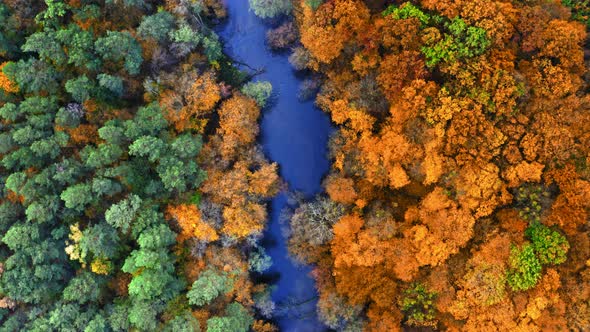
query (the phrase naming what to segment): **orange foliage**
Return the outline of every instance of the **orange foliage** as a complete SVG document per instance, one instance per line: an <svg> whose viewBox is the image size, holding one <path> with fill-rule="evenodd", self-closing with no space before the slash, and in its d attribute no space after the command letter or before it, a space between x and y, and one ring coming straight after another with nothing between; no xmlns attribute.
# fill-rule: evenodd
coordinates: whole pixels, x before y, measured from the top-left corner
<svg viewBox="0 0 590 332"><path fill-rule="evenodd" d="M175 206L168 206L167 211L169 218L173 218L178 223L182 230L180 234L176 237L178 242L182 242L187 239L193 237L206 242L216 241L219 237L215 229L202 220L200 212L194 204L183 204Z"/></svg>
<svg viewBox="0 0 590 332"><path fill-rule="evenodd" d="M75 128L67 129L68 132L73 143L83 145L85 145L89 143L93 143L97 142L98 138L97 126L89 124L82 124Z"/></svg>
<svg viewBox="0 0 590 332"><path fill-rule="evenodd" d="M222 154L225 158L231 158L237 151L240 146L251 144L254 142L259 131L257 121L260 111L255 101L240 94L235 94L233 97L223 103L219 109L220 123L219 133L222 138L222 144L221 148Z"/></svg>
<svg viewBox="0 0 590 332"><path fill-rule="evenodd" d="M331 199L334 201L345 204L350 204L354 202L357 198L357 194L354 188L354 180L347 178L334 176L330 176L326 181L326 190Z"/></svg>
<svg viewBox="0 0 590 332"><path fill-rule="evenodd" d="M253 233L261 232L264 227L267 215L266 208L262 205L254 203L248 203L243 206L229 206L224 208L223 213L224 220L223 233L240 238L245 237Z"/></svg>
<svg viewBox="0 0 590 332"><path fill-rule="evenodd" d="M17 93L19 90L18 86L13 82L9 80L3 72L2 69L7 63L8 62L3 62L5 63L0 64L0 89L4 90L7 93Z"/></svg>
<svg viewBox="0 0 590 332"><path fill-rule="evenodd" d="M438 326L450 330L481 331L513 331L572 330L588 321L567 304L561 280L588 280L590 273L581 271L589 256L587 251L571 252L566 262L553 269L546 269L541 283L527 292L511 292L505 283L511 244L523 244L528 222L518 215L530 204L512 196L523 186L538 184L549 192L540 201L540 223L564 230L570 243L576 239L582 249L590 210L590 99L587 93L588 78L584 44L587 35L583 25L571 20L570 13L560 2L484 0L423 0L410 2L432 18L427 23L415 17L401 19L381 12L388 5L399 7L405 1L371 2L371 12L362 1L348 0L325 1L314 11L302 0L295 11L303 45L312 56L309 67L326 78L316 102L339 128L329 144L333 166L323 185L331 200L345 205L346 215L333 226L334 236L328 248L289 243L303 258L317 263L320 313L332 311L339 295L352 304L362 306L368 320L363 329L371 331L399 330L404 321L395 305L400 297L397 282L426 282L440 293L436 302ZM468 27L482 28L489 43L479 55L441 62L433 66L425 66L425 44L441 41L451 44L448 21L460 17ZM584 314L590 310L586 304L590 293L577 287L574 301Z"/></svg>
<svg viewBox="0 0 590 332"><path fill-rule="evenodd" d="M180 94L172 90L166 90L160 97L160 103L165 110L164 114L167 119L173 123L178 131L182 131L190 129L196 129L202 131L206 122L202 117L212 112L214 107L221 98L220 89L215 80L215 75L211 72L207 72L197 78L195 82L190 85L185 98Z"/></svg>

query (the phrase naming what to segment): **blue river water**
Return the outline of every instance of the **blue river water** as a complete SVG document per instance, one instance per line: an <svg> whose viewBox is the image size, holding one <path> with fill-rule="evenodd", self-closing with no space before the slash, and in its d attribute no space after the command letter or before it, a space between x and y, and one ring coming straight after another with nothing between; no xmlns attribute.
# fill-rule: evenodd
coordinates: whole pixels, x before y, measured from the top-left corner
<svg viewBox="0 0 590 332"><path fill-rule="evenodd" d="M262 80L271 82L273 87L273 99L270 106L264 110L261 120L261 134L260 141L267 157L280 165L280 176L288 183L289 189L301 192L309 198L322 191L321 180L328 171L330 164L327 158L327 144L332 128L328 116L316 107L312 101L301 102L297 96L300 80L293 71L288 61L288 53L272 53L265 45L265 34L269 26L250 11L247 0L226 0L229 18L217 31L224 43L225 51L232 58L254 68L265 68L264 73L256 76L254 80ZM279 221L281 211L287 204L286 194L280 194L272 200L268 226L263 239L264 246L273 260L273 265L268 273L273 277L275 288L272 297L280 309L274 318L281 331L323 331L327 329L318 321L316 312L317 294L313 279L309 277L310 267L297 266L289 259L286 240L282 233L282 226ZM288 306L287 303L298 304Z"/></svg>

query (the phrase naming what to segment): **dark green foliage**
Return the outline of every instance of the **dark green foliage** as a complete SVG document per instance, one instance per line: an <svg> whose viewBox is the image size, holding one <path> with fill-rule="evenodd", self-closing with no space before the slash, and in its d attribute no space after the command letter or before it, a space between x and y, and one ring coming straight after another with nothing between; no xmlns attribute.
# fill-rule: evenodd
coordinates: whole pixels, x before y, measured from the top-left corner
<svg viewBox="0 0 590 332"><path fill-rule="evenodd" d="M534 247L530 244L526 244L520 248L512 247L509 262L510 268L507 272L507 281L512 290L516 291L527 290L535 286L541 277L542 266L534 251Z"/></svg>
<svg viewBox="0 0 590 332"><path fill-rule="evenodd" d="M145 16L137 30L138 35L144 38L152 38L160 42L165 41L174 26L174 16L166 11L160 11L153 15L149 16Z"/></svg>
<svg viewBox="0 0 590 332"><path fill-rule="evenodd" d="M141 82L148 76L130 77L142 73L142 47L135 38L147 38L180 59L194 51L202 52L213 63L224 58L218 36L197 21L208 19L197 4L186 5L192 13L157 11L143 1L82 2L78 3L62 0L47 0L32 4L28 18L36 17L36 21L17 22L6 5L0 3L0 55L6 63L2 72L19 87L18 93L0 94L0 145L3 197L0 209L1 254L3 266L0 282L1 295L18 303L9 310L0 309L1 330L46 331L199 331L199 323L188 311L187 286L179 270L181 262L175 252L176 236L162 213L167 205L185 201L196 192L205 175L196 162L203 143L200 135L190 131L178 133L165 118L158 102L142 103ZM227 311L232 326L246 331L253 322L241 306ZM128 286L128 295L113 292L114 284ZM180 307L169 310L176 299L182 299ZM207 70L199 63L193 70ZM127 285L124 276L133 276ZM154 80L161 73L153 72ZM203 17L188 16L201 13Z"/></svg>
<svg viewBox="0 0 590 332"><path fill-rule="evenodd" d="M107 90L111 94L116 97L121 97L123 94L123 80L119 77L106 74L99 74L97 77L99 86Z"/></svg>
<svg viewBox="0 0 590 332"><path fill-rule="evenodd" d="M129 309L128 319L130 323L141 331L155 331L157 327L158 322L157 317L158 312L156 307L151 302L145 301L134 301L133 305Z"/></svg>
<svg viewBox="0 0 590 332"><path fill-rule="evenodd" d="M4 261L4 271L0 279L1 289L11 298L17 301L37 304L51 301L54 296L61 293L64 286L64 281L69 273L64 264L68 260L65 254L63 238L46 235L44 230L38 224L24 223L19 223L14 225L7 231L2 240L14 254Z"/></svg>
<svg viewBox="0 0 590 332"><path fill-rule="evenodd" d="M20 48L26 52L34 52L38 54L41 59L49 63L53 63L56 65L63 65L66 61L67 57L53 31L44 31L42 32L38 32L31 35L27 38L25 44Z"/></svg>
<svg viewBox="0 0 590 332"><path fill-rule="evenodd" d="M120 240L117 232L112 226L104 222L101 222L84 230L82 239L80 241L81 256L88 258L91 255L95 257L106 258L112 258L116 257L117 253L120 249L118 246Z"/></svg>
<svg viewBox="0 0 590 332"><path fill-rule="evenodd" d="M532 224L541 222L540 220L542 209L542 199L549 197L549 192L543 189L542 185L532 184L526 184L518 188L515 196L516 204L519 209L519 215L528 222Z"/></svg>
<svg viewBox="0 0 590 332"><path fill-rule="evenodd" d="M223 332L227 331L238 332L247 332L254 321L252 317L242 305L236 302L235 302L227 306L226 311L226 316L222 317L214 317L207 320L207 332Z"/></svg>
<svg viewBox="0 0 590 332"><path fill-rule="evenodd" d="M130 75L136 75L139 73L141 65L143 61L141 47L129 32L107 31L107 35L96 40L95 45L95 49L105 61L113 61L117 62L124 61L124 67Z"/></svg>
<svg viewBox="0 0 590 332"><path fill-rule="evenodd" d="M204 53L210 62L220 61L223 56L222 50L222 46L219 40L219 37L214 33L212 33L202 39L202 44L204 48Z"/></svg>
<svg viewBox="0 0 590 332"><path fill-rule="evenodd" d="M558 232L547 227L539 223L535 223L528 228L525 234L531 239L534 250L541 264L545 265L549 264L556 265L565 262L567 258L567 253L570 247L569 243L565 237Z"/></svg>
<svg viewBox="0 0 590 332"><path fill-rule="evenodd" d="M73 99L79 103L81 103L89 99L92 93L95 88L95 84L86 76L84 75L74 79L70 80L66 82L65 86L65 90L71 95Z"/></svg>
<svg viewBox="0 0 590 332"><path fill-rule="evenodd" d="M436 297L436 293L428 291L426 287L422 284L415 284L404 291L404 294L400 302L401 310L405 313L408 325L426 325L435 318L435 310L434 301Z"/></svg>
<svg viewBox="0 0 590 332"><path fill-rule="evenodd" d="M85 31L75 24L70 24L67 29L62 29L56 32L56 38L61 44L63 48L67 49L68 64L71 64L77 67L85 67L90 70L95 71L99 69L101 65L101 61L96 56L94 52L94 39L93 34L89 31Z"/></svg>
<svg viewBox="0 0 590 332"><path fill-rule="evenodd" d="M572 12L572 18L581 22L585 24L590 27L590 0L562 0L561 3L565 6L571 8Z"/></svg>
<svg viewBox="0 0 590 332"><path fill-rule="evenodd" d="M80 305L88 302L98 302L102 289L105 283L105 279L101 276L97 276L89 272L83 272L70 280L68 285L63 292L63 300L70 302L78 302Z"/></svg>
<svg viewBox="0 0 590 332"><path fill-rule="evenodd" d="M15 57L19 51L18 45L22 42L22 32L19 28L19 24L18 19L13 16L9 9L4 3L0 3L0 55L9 59Z"/></svg>
<svg viewBox="0 0 590 332"><path fill-rule="evenodd" d="M56 71L53 67L41 60L31 58L27 60L21 60L15 63L13 62L9 62L4 66L3 71L12 81L16 82L21 90L26 93L34 93L47 92L51 94L56 93L59 87L59 81L62 75Z"/></svg>
<svg viewBox="0 0 590 332"><path fill-rule="evenodd" d="M199 323L192 315L189 311L185 313L177 316L172 320L167 323L164 328L164 332L199 332L201 331Z"/></svg>
<svg viewBox="0 0 590 332"><path fill-rule="evenodd" d="M91 185L86 183L81 183L69 187L61 193L60 197L64 202L66 208L72 209L78 212L82 212L86 207L93 199L93 197L91 189Z"/></svg>
<svg viewBox="0 0 590 332"><path fill-rule="evenodd" d="M324 0L306 0L305 3L307 5L314 10L314 11L318 9L320 5L322 5L324 2Z"/></svg>
<svg viewBox="0 0 590 332"><path fill-rule="evenodd" d="M47 7L46 10L38 14L35 19L37 23L41 24L46 27L57 28L60 24L61 18L65 16L69 7L67 4L60 0L44 0Z"/></svg>

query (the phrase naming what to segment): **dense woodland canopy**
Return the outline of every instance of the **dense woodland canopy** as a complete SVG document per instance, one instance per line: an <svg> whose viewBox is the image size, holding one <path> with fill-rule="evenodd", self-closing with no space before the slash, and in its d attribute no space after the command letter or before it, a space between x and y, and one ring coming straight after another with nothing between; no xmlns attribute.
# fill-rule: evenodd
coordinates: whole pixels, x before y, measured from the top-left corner
<svg viewBox="0 0 590 332"><path fill-rule="evenodd" d="M292 216L290 249L296 259L315 266L314 273L320 294L318 313L329 326L338 330L395 331L408 327L471 331L584 331L590 329L590 110L588 64L586 47L589 1L509 0L422 0L410 1L302 0L293 2L301 45L294 48L290 59L296 69L310 71L322 81L316 102L339 127L330 143L331 171L324 182L327 195L301 205Z"/></svg>
<svg viewBox="0 0 590 332"><path fill-rule="evenodd" d="M276 328L262 320L269 317L272 308L268 287L251 277L264 271L271 263L258 241L266 220L265 200L278 191L277 165L268 162L256 144L257 118L271 88L261 82L240 90L248 75L234 68L222 51L221 40L210 28L227 14L220 1L78 0L4 0L0 2L0 185L2 196L0 207L0 296L1 331L245 331L272 331Z"/></svg>
<svg viewBox="0 0 590 332"><path fill-rule="evenodd" d="M395 331L406 329L465 331L587 331L590 327L590 110L587 35L590 18L590 2L565 0L426 0L404 1L318 0L249 0L252 11L273 26L266 35L270 50L290 49L289 61L306 75L299 92L302 99L313 98L338 128L329 145L332 167L324 182L326 194L300 204L291 215L288 247L294 259L312 266L319 293L318 315L330 328L341 331ZM275 306L260 276L272 263L259 241L267 220L267 200L280 192L278 165L267 160L257 142L259 116L271 95L272 87L268 82L247 82L251 76L232 65L212 27L227 16L220 0L0 0L0 322L2 331L277 331L270 321Z"/></svg>

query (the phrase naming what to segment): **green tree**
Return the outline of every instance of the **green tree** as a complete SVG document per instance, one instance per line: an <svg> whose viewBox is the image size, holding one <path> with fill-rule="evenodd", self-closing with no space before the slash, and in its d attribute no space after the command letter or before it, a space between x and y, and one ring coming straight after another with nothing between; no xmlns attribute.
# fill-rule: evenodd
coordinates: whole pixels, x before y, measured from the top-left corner
<svg viewBox="0 0 590 332"><path fill-rule="evenodd" d="M42 32L37 32L27 37L25 44L20 48L26 52L34 52L38 54L41 59L49 63L53 63L58 66L62 65L66 62L67 56L53 31L40 31Z"/></svg>
<svg viewBox="0 0 590 332"><path fill-rule="evenodd" d="M193 283L191 289L187 294L189 304L199 306L206 305L223 293L230 291L234 286L230 284L230 280L224 275L211 270L206 270L200 274L198 279Z"/></svg>
<svg viewBox="0 0 590 332"><path fill-rule="evenodd" d="M91 185L86 183L81 183L69 187L61 193L60 197L64 202L66 207L74 210L77 212L83 212L88 204L90 204L93 200Z"/></svg>
<svg viewBox="0 0 590 332"><path fill-rule="evenodd" d="M236 302L229 304L226 308L226 317L214 317L207 320L207 332L223 332L227 331L238 332L247 332L252 324L254 320L247 310L240 304Z"/></svg>
<svg viewBox="0 0 590 332"><path fill-rule="evenodd" d="M137 41L129 32L107 31L106 36L97 39L95 43L95 49L105 61L116 61L114 62L124 61L124 67L130 75L136 75L139 73L141 65L143 61L141 47Z"/></svg>
<svg viewBox="0 0 590 332"><path fill-rule="evenodd" d="M264 107L266 104L272 93L272 84L267 81L260 81L256 82L250 82L246 84L242 87L241 92L255 100L260 107Z"/></svg>
<svg viewBox="0 0 590 332"><path fill-rule="evenodd" d="M143 38L152 38L160 42L164 42L173 28L175 24L174 16L166 11L162 10L153 15L149 16L144 16L141 23L137 29L137 34Z"/></svg>
<svg viewBox="0 0 590 332"><path fill-rule="evenodd" d="M22 92L37 94L41 92L46 92L52 95L56 93L59 87L60 81L62 75L56 71L54 67L41 60L30 58L27 60L21 60L17 62L10 62L5 65L2 70L11 80L17 83Z"/></svg>
<svg viewBox="0 0 590 332"><path fill-rule="evenodd" d="M285 15L290 13L292 9L291 1L287 0L249 0L250 9L258 16L261 18L272 18L276 17L280 15Z"/></svg>
<svg viewBox="0 0 590 332"><path fill-rule="evenodd" d="M526 235L531 239L533 248L539 260L542 265L551 264L556 265L565 262L567 258L567 253L570 247L569 243L565 237L558 232L551 229L539 223L535 223L526 230Z"/></svg>
<svg viewBox="0 0 590 332"><path fill-rule="evenodd" d="M541 276L542 266L534 251L534 247L530 244L526 244L520 248L512 246L509 261L510 268L507 272L507 281L509 286L515 291L528 290L536 285Z"/></svg>
<svg viewBox="0 0 590 332"><path fill-rule="evenodd" d="M71 24L65 29L61 29L57 31L56 36L57 40L61 43L63 47L67 49L67 62L77 67L84 67L92 71L98 71L102 64L99 58L96 57L94 50L94 37L91 31L82 30L77 24ZM93 8L89 6L84 6L87 7Z"/></svg>
<svg viewBox="0 0 590 332"><path fill-rule="evenodd" d="M185 313L177 316L173 319L167 322L164 328L164 332L199 332L201 331L199 323L192 315L189 311Z"/></svg>
<svg viewBox="0 0 590 332"><path fill-rule="evenodd" d="M106 74L102 73L97 76L99 86L107 90L111 94L116 97L121 97L123 94L123 80L119 77Z"/></svg>
<svg viewBox="0 0 590 332"><path fill-rule="evenodd" d="M91 98L92 93L95 89L95 84L85 75L80 76L80 77L73 79L67 81L65 85L65 89L72 97L76 102L81 103Z"/></svg>
<svg viewBox="0 0 590 332"><path fill-rule="evenodd" d="M116 204L113 204L105 213L105 220L112 226L116 228L121 230L125 234L127 232L140 207L142 202L141 198L136 195L132 194L125 199Z"/></svg>
<svg viewBox="0 0 590 332"><path fill-rule="evenodd" d="M96 275L86 271L85 271L71 279L67 287L63 291L63 300L70 302L77 302L81 304L98 301L101 295L102 289L105 284L105 278Z"/></svg>

